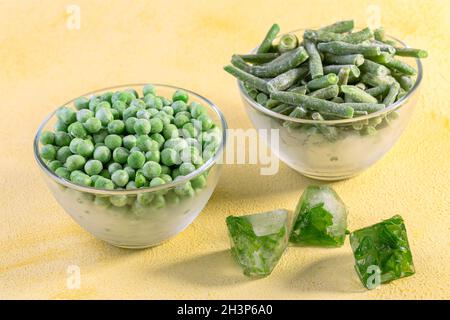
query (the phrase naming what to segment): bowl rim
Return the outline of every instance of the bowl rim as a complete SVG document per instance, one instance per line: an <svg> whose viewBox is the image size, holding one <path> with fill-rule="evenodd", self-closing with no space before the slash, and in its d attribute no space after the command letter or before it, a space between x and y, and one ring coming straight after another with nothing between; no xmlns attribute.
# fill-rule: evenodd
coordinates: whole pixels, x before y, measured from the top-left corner
<svg viewBox="0 0 450 320"><path fill-rule="evenodd" d="M423 72L422 64L419 58L415 58L417 69L417 75L416 80L413 86L401 99L381 110L367 115L348 119L326 120L313 120L296 118L280 114L265 107L254 100L250 97L244 87L244 82L237 80L238 87L241 95L254 109L274 118L277 118L281 120L305 124L324 124L328 125L341 124L349 124L378 117L403 106L417 90L422 82ZM397 42L406 48L410 47L404 42L390 35L386 35L386 37ZM300 28L286 33L298 33L308 29L304 28ZM258 47L256 47L249 53L255 53ZM281 37L280 34L277 38Z"/></svg>
<svg viewBox="0 0 450 320"><path fill-rule="evenodd" d="M143 87L149 83L135 83L133 84L125 84L112 86L88 92L66 102L46 116L38 128L33 143L33 151L35 160L41 169L51 178L57 183L78 191L104 195L124 195L137 194L157 191L172 188L182 184L200 175L213 166L217 161L223 152L227 141L227 132L228 126L224 115L217 105L207 98L191 90L172 85L156 83L151 83L156 89L161 88L176 90L183 90L189 93L189 95L194 96L208 106L217 115L220 120L222 135L222 139L219 147L214 155L198 168L189 174L184 176L180 176L181 178L158 186L132 189L102 189L78 185L70 181L58 176L52 171L48 167L39 155L39 151L40 137L45 127L60 108L72 104L78 97L89 96L101 92L128 89L132 87Z"/></svg>

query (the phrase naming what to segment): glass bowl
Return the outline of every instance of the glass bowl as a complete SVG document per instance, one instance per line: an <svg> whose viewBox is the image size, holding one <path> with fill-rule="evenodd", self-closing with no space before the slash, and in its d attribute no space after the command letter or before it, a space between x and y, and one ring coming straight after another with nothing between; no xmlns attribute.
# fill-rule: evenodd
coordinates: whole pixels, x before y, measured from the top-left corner
<svg viewBox="0 0 450 320"><path fill-rule="evenodd" d="M202 165L191 173L178 180L160 186L143 188L131 190L104 190L80 186L59 177L49 169L39 155L39 140L42 132L46 130L52 130L57 119L56 110L49 115L40 126L34 140L34 156L43 173L46 182L55 199L78 224L94 236L115 246L126 248L144 248L159 244L181 232L194 220L206 205L216 186L220 175L221 167L217 160L221 157L226 141L226 133L227 125L223 115L216 105L209 100L189 90L183 89L189 93L191 101L195 101L205 106L209 115L220 130L221 143L216 152ZM83 96L98 95L110 91L123 90L130 87L142 93L143 84L132 84L107 88L86 94ZM171 97L174 91L180 88L168 85L154 84L158 95L165 97ZM187 192L185 186L193 181L198 182L192 184L194 192ZM74 99L63 105L73 107ZM139 197L148 201L136 201Z"/></svg>
<svg viewBox="0 0 450 320"><path fill-rule="evenodd" d="M248 94L242 82L238 80L238 86L245 109L254 127L259 130L261 137L266 140L266 143L279 158L290 167L302 174L313 179L330 181L344 179L354 176L368 168L380 159L394 144L404 130L410 118L419 95L419 88L423 75L422 65L419 59L416 59L417 76L415 84L407 94L396 102L383 110L364 116L350 119L317 121L294 118L274 112L253 100ZM374 124L380 122L376 128L376 132L358 129L367 124ZM339 134L332 139L321 133L329 129ZM389 37L401 46L408 46L399 40ZM300 36L304 29L290 32ZM252 53L257 52L255 47ZM277 134L274 136L273 128Z"/></svg>

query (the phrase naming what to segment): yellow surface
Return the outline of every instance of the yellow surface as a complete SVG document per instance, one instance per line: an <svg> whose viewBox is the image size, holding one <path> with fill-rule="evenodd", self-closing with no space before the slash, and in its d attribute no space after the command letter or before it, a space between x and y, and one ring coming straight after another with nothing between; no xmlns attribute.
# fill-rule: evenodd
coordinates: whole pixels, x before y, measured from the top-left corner
<svg viewBox="0 0 450 320"><path fill-rule="evenodd" d="M126 298L236 298L291 299L450 298L449 176L450 146L449 98L450 6L449 1L338 1L265 1L63 1L1 0L0 5L0 59L1 63L0 82L1 94L0 157L0 298L49 298L53 299ZM342 18L354 18L363 26L377 11L381 9L381 21L390 33L415 46L428 49L430 56L424 63L425 75L417 109L406 131L392 150L373 167L356 178L332 184L350 208L349 229L356 229L399 213L406 219L417 274L371 291L363 289L354 273L350 245L335 249L290 248L269 278L252 281L246 279L231 259L224 220L227 215L261 211L279 207L293 208L305 186L312 182L282 164L277 176L260 176L258 166L225 166L220 183L206 208L194 223L174 239L153 249L132 251L115 248L97 240L80 228L58 205L46 187L32 156L32 139L44 115L74 96L96 89L118 84L145 82L169 83L191 89L207 96L220 106L232 128L249 128L251 124L244 112L234 80L221 70L233 52L245 52L257 44L271 23L277 21L285 32L303 26L315 26ZM81 9L81 30L67 30L67 4L78 4ZM73 290L67 289L67 267L78 264L81 271L81 288Z"/></svg>

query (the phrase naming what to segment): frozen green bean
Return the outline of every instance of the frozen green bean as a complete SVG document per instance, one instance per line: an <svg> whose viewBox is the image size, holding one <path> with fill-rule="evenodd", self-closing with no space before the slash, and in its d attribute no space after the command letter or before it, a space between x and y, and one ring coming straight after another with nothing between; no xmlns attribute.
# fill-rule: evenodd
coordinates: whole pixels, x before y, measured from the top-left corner
<svg viewBox="0 0 450 320"><path fill-rule="evenodd" d="M428 57L428 53L426 50L411 48L402 47L404 48L396 47L395 48L395 54L399 56L408 57L420 58L424 58Z"/></svg>
<svg viewBox="0 0 450 320"><path fill-rule="evenodd" d="M343 85L340 87L342 92L350 97L352 101L362 103L378 103L377 99L372 96L364 91L355 86L347 85Z"/></svg>
<svg viewBox="0 0 450 320"><path fill-rule="evenodd" d="M314 42L308 40L304 40L304 45L307 52L309 56L309 69L311 78L314 79L318 78L324 75L322 63L320 55L318 51Z"/></svg>
<svg viewBox="0 0 450 320"><path fill-rule="evenodd" d="M390 88L386 96L383 101L383 104L387 105L387 106L395 102L395 100L399 92L400 88L400 86L398 82L394 82L390 87Z"/></svg>
<svg viewBox="0 0 450 320"><path fill-rule="evenodd" d="M324 56L324 60L327 64L338 65L349 65L353 64L357 66L363 65L364 61L364 56L361 54L338 55L336 55L329 53L325 53Z"/></svg>
<svg viewBox="0 0 450 320"><path fill-rule="evenodd" d="M339 79L338 79L337 75L333 73L329 73L329 74L323 76L319 78L314 79L310 81L306 84L307 88L311 91L319 89L335 84L337 84Z"/></svg>
<svg viewBox="0 0 450 320"><path fill-rule="evenodd" d="M338 85L340 86L345 85L348 83L350 72L350 68L346 67L339 69L338 78Z"/></svg>
<svg viewBox="0 0 450 320"><path fill-rule="evenodd" d="M279 53L283 53L294 49L297 48L298 44L298 38L293 34L286 34L282 36L281 37L277 47Z"/></svg>
<svg viewBox="0 0 450 320"><path fill-rule="evenodd" d="M381 84L379 85L365 90L365 92L369 94L374 97L383 96L386 94L389 89L390 86L387 84Z"/></svg>
<svg viewBox="0 0 450 320"><path fill-rule="evenodd" d="M370 73L380 76L384 76L390 74L390 70L386 67L383 65L377 63L370 60L366 59L362 65L358 68L363 72Z"/></svg>
<svg viewBox="0 0 450 320"><path fill-rule="evenodd" d="M331 141L335 141L337 137L337 131L335 127L324 124L315 124L315 125L318 129L324 136L327 140ZM318 121L323 121L325 120L321 114L317 112L313 112L311 116L312 119Z"/></svg>
<svg viewBox="0 0 450 320"><path fill-rule="evenodd" d="M239 55L245 62L249 63L260 64L269 62L276 58L281 54L277 53L273 53L269 53L249 54Z"/></svg>
<svg viewBox="0 0 450 320"><path fill-rule="evenodd" d="M347 68L350 70L349 77L350 75L353 77L358 78L360 75L360 70L357 66L353 65L328 65L323 68L324 74L339 74L340 70L342 70L343 68Z"/></svg>
<svg viewBox="0 0 450 320"><path fill-rule="evenodd" d="M357 103L351 102L353 103L345 103L341 104L341 106L351 108L355 111L366 111L369 113L373 113L384 109L385 108L385 104L375 103Z"/></svg>
<svg viewBox="0 0 450 320"><path fill-rule="evenodd" d="M257 53L266 53L270 51L272 47L272 43L276 37L280 30L279 25L277 24L273 24L267 33L263 41L258 48Z"/></svg>
<svg viewBox="0 0 450 320"><path fill-rule="evenodd" d="M325 113L331 115L335 115L342 118L352 118L354 110L351 106L344 106L344 104L340 104L329 101L290 92L282 92L280 91L271 93L271 98L289 104L293 105L306 107L308 109L317 111L321 113Z"/></svg>
<svg viewBox="0 0 450 320"><path fill-rule="evenodd" d="M339 21L329 25L323 27L318 30L323 31L338 33L343 33L352 31L354 27L354 21L352 20L342 20L344 21Z"/></svg>
<svg viewBox="0 0 450 320"><path fill-rule="evenodd" d="M294 83L300 79L302 79L306 76L308 72L308 68L305 66L300 66L302 67L292 69L285 72L272 79L267 82L267 87L269 91L285 90L291 87Z"/></svg>
<svg viewBox="0 0 450 320"><path fill-rule="evenodd" d="M325 53L329 53L337 55L358 54L362 54L364 57L379 56L381 51L380 48L372 45L356 44L352 44L339 41L332 41L325 43L319 43L317 46L318 50Z"/></svg>
<svg viewBox="0 0 450 320"><path fill-rule="evenodd" d="M339 41L347 43L356 44L360 43L373 37L373 33L368 27L357 32L343 34L326 31L321 30L313 31L309 30L305 31L305 38L312 40L316 42L324 42Z"/></svg>
<svg viewBox="0 0 450 320"><path fill-rule="evenodd" d="M267 82L264 80L254 76L235 67L230 65L224 67L224 70L243 82L248 84L256 88L257 89L266 93L270 93L269 92L267 88Z"/></svg>
<svg viewBox="0 0 450 320"><path fill-rule="evenodd" d="M233 55L231 62L236 67L257 77L264 78L269 78L274 77L280 74L298 66L302 63L308 59L308 55L303 47L299 47L295 49L282 54L278 57L271 61L263 65L249 65L238 56L237 55Z"/></svg>
<svg viewBox="0 0 450 320"><path fill-rule="evenodd" d="M319 89L308 94L308 96L310 96L316 98L328 100L338 96L339 92L339 86L337 85L332 85L321 89Z"/></svg>

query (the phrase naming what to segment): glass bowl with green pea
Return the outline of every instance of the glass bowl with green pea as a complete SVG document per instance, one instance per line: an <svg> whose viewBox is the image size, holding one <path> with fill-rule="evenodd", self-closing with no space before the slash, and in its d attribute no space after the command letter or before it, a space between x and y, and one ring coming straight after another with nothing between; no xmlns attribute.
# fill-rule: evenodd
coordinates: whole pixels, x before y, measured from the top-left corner
<svg viewBox="0 0 450 320"><path fill-rule="evenodd" d="M217 184L221 169L220 159L226 142L226 120L217 106L211 101L192 91L162 84L134 84L107 88L86 94L70 101L47 116L37 131L33 144L35 158L49 188L56 200L77 223L97 238L119 247L135 249L157 245L179 233L189 225L205 207Z"/></svg>
<svg viewBox="0 0 450 320"><path fill-rule="evenodd" d="M256 129L264 129L262 136L275 154L290 167L308 177L320 180L338 180L352 177L367 169L385 155L396 142L406 127L418 99L423 70L419 58L427 57L425 50L411 49L403 42L393 37L382 35L383 39L375 40L372 32L366 28L358 32L341 34L317 33L322 37L336 36L347 41L360 37L371 36L373 43L366 40L359 44L347 46L352 50L361 44L362 54L327 53L336 49L333 44L316 42L315 46L302 39L307 30L299 29L274 38L271 51L260 53L258 46L249 54L232 56L231 64L224 69L237 78L238 87L248 116ZM293 67L283 66L279 57L291 54L300 58ZM272 61L280 68L285 68L282 74L271 74L267 67ZM415 75L409 74L411 67L404 62L404 57L414 57ZM399 59L393 59L393 54L387 52L393 47L398 51ZM400 65L401 72L392 72L397 66L393 62ZM291 43L296 43L288 52L283 52ZM292 40L292 34L299 38L298 42ZM393 82L382 82L389 78ZM347 49L342 42L338 44ZM319 60L319 69L315 63Z"/></svg>

